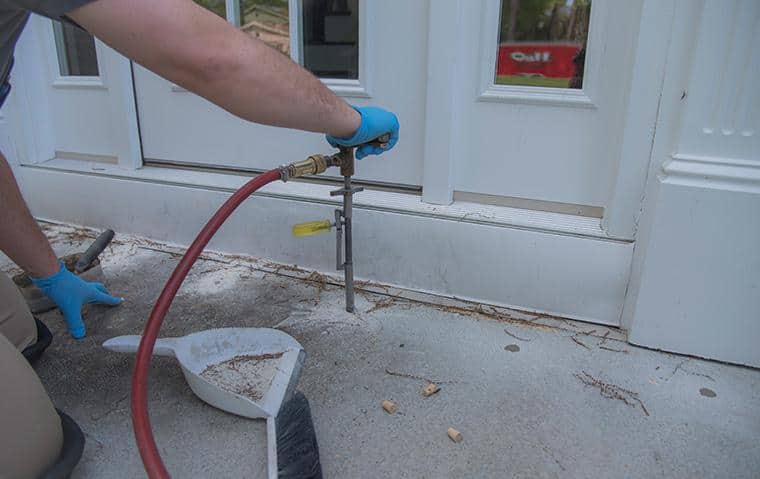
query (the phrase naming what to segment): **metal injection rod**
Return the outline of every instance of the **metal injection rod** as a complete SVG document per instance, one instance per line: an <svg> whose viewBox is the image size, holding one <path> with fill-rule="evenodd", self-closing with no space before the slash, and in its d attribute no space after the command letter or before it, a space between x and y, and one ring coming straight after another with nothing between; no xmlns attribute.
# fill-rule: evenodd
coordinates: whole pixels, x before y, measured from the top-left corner
<svg viewBox="0 0 760 479"><path fill-rule="evenodd" d="M353 149L342 149L340 154L344 157L341 166L341 173L344 179L344 188L330 192L331 196L343 195L343 208L336 210L336 233L337 269L344 271L345 294L346 300L346 311L354 312L354 293L352 237L352 224L353 194L362 191L363 187L352 187L351 178L354 173L354 160Z"/></svg>
<svg viewBox="0 0 760 479"><path fill-rule="evenodd" d="M345 251L344 252L344 266L343 264L344 273L346 308L346 312L354 312L354 302L355 304L354 291L353 260L352 243L352 217L353 193L363 190L362 188L353 189L351 183L351 176L344 176L344 183L343 216L345 233L344 240Z"/></svg>
<svg viewBox="0 0 760 479"><path fill-rule="evenodd" d="M343 194L343 209L336 211L336 235L338 254L338 269L344 271L346 307L346 312L354 312L355 304L352 241L352 224L353 194L363 191L364 187L353 187L351 181L354 171L354 148L340 149L344 159L341 165L341 174L344 178L344 185L342 189L331 192L331 196ZM383 149L387 148L390 136L386 134L370 143ZM344 252L342 266L340 259L341 226L338 220L338 216L342 216L343 242Z"/></svg>
<svg viewBox="0 0 760 479"><path fill-rule="evenodd" d="M329 167L338 166L343 177L343 188L329 192L331 196L343 195L343 207L335 210L335 224L328 221L320 221L305 223L294 226L294 235L298 229L300 236L313 234L328 230L333 225L336 229L336 269L344 271L345 294L346 300L346 311L354 312L355 304L353 266L352 233L353 194L363 191L364 187L353 187L351 178L355 172L354 148L341 148L339 153L330 156L314 155L304 161L285 166L280 169L282 181L286 181L291 178L307 175L323 173ZM388 147L389 135L384 135L370 143L384 149Z"/></svg>

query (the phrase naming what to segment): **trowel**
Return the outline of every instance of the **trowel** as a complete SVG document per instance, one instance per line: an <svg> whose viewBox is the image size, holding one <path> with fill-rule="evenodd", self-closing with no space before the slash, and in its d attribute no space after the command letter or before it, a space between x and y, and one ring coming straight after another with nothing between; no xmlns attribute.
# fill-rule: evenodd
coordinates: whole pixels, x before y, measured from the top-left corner
<svg viewBox="0 0 760 479"><path fill-rule="evenodd" d="M281 416L286 415L293 419L294 408L298 410L297 415L309 414L307 401L304 412L305 397L295 390L305 356L302 346L292 337L281 331L268 328L221 328L201 331L181 337L157 338L153 352L154 356L168 356L176 358L191 389L199 398L218 409L248 418L264 418L267 422L267 435L268 479L283 477L283 451L278 451L278 446L283 447L283 432L277 429L293 429L293 424L283 424ZM256 395L236 393L234 388L225 387L206 374L214 368L239 359L267 358L276 361L276 365L260 372L268 377L258 378L262 389ZM115 337L103 343L103 347L114 352L136 353L142 336L131 335ZM316 449L316 440L312 443ZM311 423L310 414L307 420Z"/></svg>

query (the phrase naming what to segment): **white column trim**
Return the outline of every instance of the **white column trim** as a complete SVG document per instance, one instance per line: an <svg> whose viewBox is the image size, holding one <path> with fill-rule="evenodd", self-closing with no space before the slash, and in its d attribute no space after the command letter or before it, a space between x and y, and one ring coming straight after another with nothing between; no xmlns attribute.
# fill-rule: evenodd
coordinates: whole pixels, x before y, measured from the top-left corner
<svg viewBox="0 0 760 479"><path fill-rule="evenodd" d="M641 208L648 170L653 149L656 123L659 112L667 62L668 50L673 34L672 29L675 16L676 0L644 0L632 72L631 87L620 150L620 156L602 224L610 236L633 239L635 235L636 224Z"/></svg>
<svg viewBox="0 0 760 479"><path fill-rule="evenodd" d="M760 194L760 163L755 161L679 154L674 154L672 158L663 165L660 180L665 183L672 183L703 188L717 189L727 191Z"/></svg>
<svg viewBox="0 0 760 479"><path fill-rule="evenodd" d="M657 199L661 183L658 178L663 162L672 157L672 150L676 147L684 105L681 98L689 80L692 60L690 53L697 35L695 28L699 21L704 4L703 0L695 1L669 0L675 4L672 27L667 30L669 39L665 48L667 52L664 75L651 145L651 152L645 173L646 183L642 190L640 204L632 203L642 212L642 218L636 211L635 230L636 242L621 319L621 326L630 330L634 321L636 303L641 285L642 270L649 247L648 242L652 230L651 213L656 207ZM658 4L659 0L646 0L646 3Z"/></svg>
<svg viewBox="0 0 760 479"><path fill-rule="evenodd" d="M461 143L457 136L457 100L459 93L458 83L459 73L457 69L460 57L458 36L460 31L462 0L436 0L430 4L429 10L428 55L428 75L425 118L425 136L423 166L423 201L434 204L448 205L453 202L454 179L454 163L457 159L456 150Z"/></svg>

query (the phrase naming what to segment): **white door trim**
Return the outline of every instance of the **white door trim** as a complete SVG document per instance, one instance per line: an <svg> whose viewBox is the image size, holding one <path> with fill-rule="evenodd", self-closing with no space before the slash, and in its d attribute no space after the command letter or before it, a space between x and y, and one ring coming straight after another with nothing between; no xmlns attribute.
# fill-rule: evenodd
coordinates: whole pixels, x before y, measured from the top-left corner
<svg viewBox="0 0 760 479"><path fill-rule="evenodd" d="M633 239L636 234L636 226L641 211L649 166L653 151L655 134L663 90L669 48L678 33L673 30L675 18L676 0L645 0L643 6L625 123L617 168L614 172L615 178L603 219L602 225L609 235L615 237Z"/></svg>
<svg viewBox="0 0 760 479"><path fill-rule="evenodd" d="M428 82L426 94L425 127L425 138L423 158L423 201L431 204L448 205L453 202L454 180L454 164L459 154L457 107L460 90L457 71L461 54L460 43L452 32L460 31L462 0L437 0L430 3L428 22L428 64L427 77L441 79L433 82Z"/></svg>

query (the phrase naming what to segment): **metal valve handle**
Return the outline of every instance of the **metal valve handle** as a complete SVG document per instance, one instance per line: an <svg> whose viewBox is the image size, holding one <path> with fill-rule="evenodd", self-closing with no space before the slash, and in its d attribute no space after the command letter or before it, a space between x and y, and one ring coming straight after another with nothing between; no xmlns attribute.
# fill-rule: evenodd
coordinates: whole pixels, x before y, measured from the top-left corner
<svg viewBox="0 0 760 479"><path fill-rule="evenodd" d="M369 143L370 145L379 147L382 149L387 149L388 145L390 141L390 134L386 133L387 134L382 135Z"/></svg>

